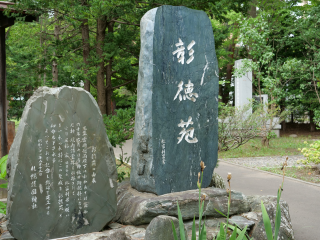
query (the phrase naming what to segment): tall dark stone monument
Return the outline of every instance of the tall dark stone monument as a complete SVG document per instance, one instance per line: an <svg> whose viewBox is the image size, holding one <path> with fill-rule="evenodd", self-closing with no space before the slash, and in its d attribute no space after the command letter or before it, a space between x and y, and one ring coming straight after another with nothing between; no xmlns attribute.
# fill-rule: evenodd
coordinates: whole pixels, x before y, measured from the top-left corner
<svg viewBox="0 0 320 240"><path fill-rule="evenodd" d="M198 173L200 169L200 161L204 161L206 166L204 172L203 187L208 187L217 161L218 121L218 64L215 52L214 38L211 23L205 12L189 9L185 7L162 6L151 10L145 14L141 21L141 46L139 67L138 92L132 155L131 185L138 190L155 193L159 195L173 192L177 192L197 188Z"/></svg>
<svg viewBox="0 0 320 240"><path fill-rule="evenodd" d="M51 89L46 87L39 88L27 102L18 130L9 154L7 168L9 178L7 214L8 220L8 228L13 237L19 240L25 239L39 240L57 238L101 230L115 215L116 209L116 198L117 174L113 149L107 137L101 113L93 97L87 92L80 88L65 87Z"/></svg>

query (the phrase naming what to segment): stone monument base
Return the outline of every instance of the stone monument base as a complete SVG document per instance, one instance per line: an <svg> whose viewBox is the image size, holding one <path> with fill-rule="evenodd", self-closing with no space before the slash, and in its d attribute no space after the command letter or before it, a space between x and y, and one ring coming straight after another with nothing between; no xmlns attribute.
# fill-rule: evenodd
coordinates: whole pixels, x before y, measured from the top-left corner
<svg viewBox="0 0 320 240"><path fill-rule="evenodd" d="M184 220L185 232L189 239L191 239L192 231L193 216L198 216L198 190L192 190L158 196L154 194L146 193L142 193L132 188L129 182L125 181L119 185L117 192L118 202L118 209L114 222L105 227L104 231L91 233L63 238L65 240L97 240L106 238L112 240L158 240L163 239L170 240L174 240L172 233L171 221L173 221L176 227L177 233L179 233L178 229L177 208L176 202L178 201ZM263 201L271 221L274 225L277 201L276 196L246 196L240 192L232 191L231 198L230 218L229 223L238 225L241 229L247 226L247 232L253 240L267 240L264 227L261 210L261 200ZM225 189L211 188L204 188L201 193L206 197L204 209L205 223L207 231L207 239L213 239L217 236L221 222L227 222L225 218L214 210L217 209L226 215L227 209L228 194ZM281 200L281 224L279 234L279 238L285 240L294 239L293 231L287 202ZM4 233L0 240L13 240L14 238L9 238L8 233ZM198 228L199 223L196 219L196 227Z"/></svg>

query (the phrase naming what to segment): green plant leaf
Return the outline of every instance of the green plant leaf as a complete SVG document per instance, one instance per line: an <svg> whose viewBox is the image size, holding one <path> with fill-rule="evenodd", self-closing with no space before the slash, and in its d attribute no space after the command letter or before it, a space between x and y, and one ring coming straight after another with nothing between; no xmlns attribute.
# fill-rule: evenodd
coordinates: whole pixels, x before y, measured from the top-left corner
<svg viewBox="0 0 320 240"><path fill-rule="evenodd" d="M228 225L228 229L229 228L235 231L236 231L236 232L239 236L243 230L242 231L240 227L236 225L237 226L229 225ZM241 240L248 240L248 238L246 236L246 231L245 234ZM223 223L225 227L227 224L225 223Z"/></svg>
<svg viewBox="0 0 320 240"><path fill-rule="evenodd" d="M281 185L281 189L278 190L277 199L277 209L276 213L275 226L274 239L277 239L278 238L279 228L280 230L281 218L281 212L280 203L281 191L282 187Z"/></svg>
<svg viewBox="0 0 320 240"><path fill-rule="evenodd" d="M273 240L273 236L272 231L270 219L267 212L262 200L261 201L261 205L263 220L265 228L266 233L268 240Z"/></svg>
<svg viewBox="0 0 320 240"><path fill-rule="evenodd" d="M7 173L6 172L7 161L8 155L5 156L0 159L0 171L1 171L0 175L0 179L5 179Z"/></svg>
<svg viewBox="0 0 320 240"><path fill-rule="evenodd" d="M224 240L226 237L224 229L223 223L220 223L220 230L217 236L217 240L219 239Z"/></svg>
<svg viewBox="0 0 320 240"><path fill-rule="evenodd" d="M190 239L195 240L196 240L196 231L195 220L195 216L194 216L192 228L192 238Z"/></svg>
<svg viewBox="0 0 320 240"><path fill-rule="evenodd" d="M181 240L185 240L185 236L184 227L182 216L179 206L178 201L177 200L177 204L178 214L179 224L180 236Z"/></svg>
<svg viewBox="0 0 320 240"><path fill-rule="evenodd" d="M237 238L236 240L248 239L245 237L245 235L247 227L246 225L245 227L241 232Z"/></svg>
<svg viewBox="0 0 320 240"><path fill-rule="evenodd" d="M223 216L227 218L227 216L220 211L215 208L214 207L215 211L216 211Z"/></svg>
<svg viewBox="0 0 320 240"><path fill-rule="evenodd" d="M204 222L201 230L201 233L199 237L199 240L207 240L206 233L206 229L205 224Z"/></svg>
<svg viewBox="0 0 320 240"><path fill-rule="evenodd" d="M280 204L277 204L277 209L276 213L275 226L274 239L277 239L278 238L279 228L280 230L281 218L281 211Z"/></svg>
<svg viewBox="0 0 320 240"><path fill-rule="evenodd" d="M177 234L175 228L175 226L172 220L171 219L173 233L174 239L174 240L178 240Z"/></svg>
<svg viewBox="0 0 320 240"><path fill-rule="evenodd" d="M0 187L1 188L5 188L6 190L8 183L3 183L5 184L1 184Z"/></svg>
<svg viewBox="0 0 320 240"><path fill-rule="evenodd" d="M229 240L236 240L237 232L237 228L234 228L233 232Z"/></svg>

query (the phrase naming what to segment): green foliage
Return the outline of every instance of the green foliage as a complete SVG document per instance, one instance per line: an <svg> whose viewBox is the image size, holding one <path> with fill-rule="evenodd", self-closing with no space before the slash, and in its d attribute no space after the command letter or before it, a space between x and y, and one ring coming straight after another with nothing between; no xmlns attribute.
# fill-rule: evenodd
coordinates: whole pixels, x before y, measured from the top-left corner
<svg viewBox="0 0 320 240"><path fill-rule="evenodd" d="M267 137L268 141L269 140L273 138L276 138L277 137L276 133L272 132L268 132Z"/></svg>
<svg viewBox="0 0 320 240"><path fill-rule="evenodd" d="M118 159L119 163L117 163L117 169L119 170L121 166L126 165L129 161L131 157L125 157L125 154L123 152L122 147L125 141L132 138L133 136L135 109L135 101L130 101L131 105L129 108L123 109L116 109L116 115L103 115L104 125L105 123L107 135L112 146L115 147L118 145L121 149L122 153ZM118 181L121 182L125 178L127 173L123 171L118 171Z"/></svg>
<svg viewBox="0 0 320 240"><path fill-rule="evenodd" d="M314 123L317 125L317 129L320 129L320 110L316 109L314 112L314 119L313 117Z"/></svg>
<svg viewBox="0 0 320 240"><path fill-rule="evenodd" d="M0 179L2 180L6 180L6 174L7 174L6 170L7 162L8 155L5 156L0 159ZM0 201L0 213L5 214L6 214L6 210L7 204ZM5 188L6 190L7 186L7 183L5 183L0 185L0 188Z"/></svg>
<svg viewBox="0 0 320 240"><path fill-rule="evenodd" d="M6 175L6 171L7 161L8 155L5 156L0 159L0 171L1 171L0 175L0 179L3 180L5 179Z"/></svg>
<svg viewBox="0 0 320 240"><path fill-rule="evenodd" d="M319 164L320 162L320 140L317 140L312 143L307 147L300 149L299 147L299 149L306 159L304 160L299 160L298 163L302 163L306 165L313 163L315 164ZM307 142L304 143L307 144Z"/></svg>
<svg viewBox="0 0 320 240"><path fill-rule="evenodd" d="M116 145L120 145L120 147L122 147L124 142L129 139L133 137L134 120L135 112L135 108L131 107L130 108L124 109L117 109L115 115L103 115L103 119L105 124L108 137L110 142L113 147L116 147Z"/></svg>
<svg viewBox="0 0 320 240"><path fill-rule="evenodd" d="M130 92L124 87L120 87L119 89L114 90L113 94L113 98L115 101L118 108L129 108L127 107L135 108L136 103L137 99L137 95Z"/></svg>

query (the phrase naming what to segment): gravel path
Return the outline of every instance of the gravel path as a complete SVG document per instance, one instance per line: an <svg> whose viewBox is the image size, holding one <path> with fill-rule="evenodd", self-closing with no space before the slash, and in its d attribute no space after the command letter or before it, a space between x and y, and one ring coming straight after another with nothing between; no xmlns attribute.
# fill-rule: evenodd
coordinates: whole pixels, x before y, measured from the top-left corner
<svg viewBox="0 0 320 240"><path fill-rule="evenodd" d="M218 160L237 164L244 166L255 168L262 167L277 167L282 166L282 165L286 158L286 156L270 156L266 157L259 157L239 158L230 158L220 159ZM305 159L303 155L296 155L294 156L288 156L288 166L295 166L293 165L300 166L298 165L303 166L303 164L297 164L297 160L304 159Z"/></svg>

